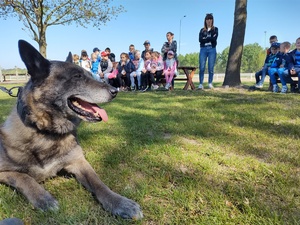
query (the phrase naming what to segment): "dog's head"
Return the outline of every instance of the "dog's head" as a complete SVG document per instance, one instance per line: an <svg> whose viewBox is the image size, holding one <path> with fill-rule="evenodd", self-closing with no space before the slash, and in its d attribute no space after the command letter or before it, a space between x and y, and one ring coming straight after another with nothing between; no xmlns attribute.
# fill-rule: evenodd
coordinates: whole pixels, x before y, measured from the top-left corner
<svg viewBox="0 0 300 225"><path fill-rule="evenodd" d="M27 68L28 72L31 77L19 96L18 105L18 113L25 124L34 126L43 131L59 133L67 133L74 130L81 120L92 122L107 121L108 117L104 109L100 108L97 104L105 103L110 101L117 95L117 90L113 87L107 84L101 83L93 79L90 72L72 63L72 54L69 52L66 62L58 61L50 61L44 58L35 48L25 41L19 40L19 49L20 55Z"/></svg>

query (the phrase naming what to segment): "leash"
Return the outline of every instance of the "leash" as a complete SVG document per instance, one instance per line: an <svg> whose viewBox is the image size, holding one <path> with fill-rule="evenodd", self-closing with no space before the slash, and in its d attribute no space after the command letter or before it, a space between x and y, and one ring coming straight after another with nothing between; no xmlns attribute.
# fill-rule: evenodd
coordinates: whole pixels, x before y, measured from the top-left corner
<svg viewBox="0 0 300 225"><path fill-rule="evenodd" d="M0 90L1 90L6 93L12 97L18 97L19 94L21 89L23 88L20 86L16 86L9 89L5 88L7 87L1 86L0 85ZM17 94L16 92L15 88L16 90L17 88Z"/></svg>

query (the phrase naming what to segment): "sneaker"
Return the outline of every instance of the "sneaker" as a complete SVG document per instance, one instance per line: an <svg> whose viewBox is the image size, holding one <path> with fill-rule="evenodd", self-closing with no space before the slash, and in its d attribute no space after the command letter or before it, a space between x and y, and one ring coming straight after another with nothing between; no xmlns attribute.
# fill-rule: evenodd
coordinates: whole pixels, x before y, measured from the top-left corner
<svg viewBox="0 0 300 225"><path fill-rule="evenodd" d="M148 88L147 86L143 87L142 87L140 91L142 92L146 92Z"/></svg>
<svg viewBox="0 0 300 225"><path fill-rule="evenodd" d="M289 88L285 85L283 85L281 91L281 93L287 93L288 89Z"/></svg>
<svg viewBox="0 0 300 225"><path fill-rule="evenodd" d="M134 85L133 87L132 85L131 90L131 91L135 91L136 90Z"/></svg>
<svg viewBox="0 0 300 225"><path fill-rule="evenodd" d="M170 86L170 83L168 83L165 85L165 89L168 90L169 90Z"/></svg>
<svg viewBox="0 0 300 225"><path fill-rule="evenodd" d="M209 89L213 89L214 87L211 82L210 84L209 82L208 87Z"/></svg>
<svg viewBox="0 0 300 225"><path fill-rule="evenodd" d="M279 86L275 84L274 86L273 84L273 92L276 93L277 93L279 89L278 87Z"/></svg>
<svg viewBox="0 0 300 225"><path fill-rule="evenodd" d="M198 89L203 89L203 85L201 84L199 84Z"/></svg>
<svg viewBox="0 0 300 225"><path fill-rule="evenodd" d="M159 86L155 84L151 84L153 85L151 86L153 90L157 90L159 87Z"/></svg>
<svg viewBox="0 0 300 225"><path fill-rule="evenodd" d="M263 88L263 84L260 82L259 82L254 86L257 88Z"/></svg>

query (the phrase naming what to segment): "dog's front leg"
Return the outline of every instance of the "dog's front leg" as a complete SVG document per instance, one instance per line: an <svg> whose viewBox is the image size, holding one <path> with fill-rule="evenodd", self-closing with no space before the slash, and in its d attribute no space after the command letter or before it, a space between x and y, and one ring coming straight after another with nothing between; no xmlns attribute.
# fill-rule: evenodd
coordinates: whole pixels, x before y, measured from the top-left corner
<svg viewBox="0 0 300 225"><path fill-rule="evenodd" d="M16 172L0 172L0 182L6 184L15 188L19 191L33 204L35 208L38 208L44 211L49 210L57 210L58 208L58 203L54 197L48 192L33 178L27 174Z"/></svg>
<svg viewBox="0 0 300 225"><path fill-rule="evenodd" d="M102 205L104 209L112 213L112 214L121 216L123 218L142 219L143 215L139 205L135 202L114 192L107 187L99 178L89 163L83 158L74 162L70 165L65 168L68 172L74 174L77 180L87 188L91 192L95 194L98 200Z"/></svg>

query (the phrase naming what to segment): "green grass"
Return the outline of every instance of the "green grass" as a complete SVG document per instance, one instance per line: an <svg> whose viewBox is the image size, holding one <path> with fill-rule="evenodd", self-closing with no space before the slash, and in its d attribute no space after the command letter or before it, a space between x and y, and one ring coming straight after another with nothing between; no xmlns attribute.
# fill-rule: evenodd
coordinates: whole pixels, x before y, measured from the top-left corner
<svg viewBox="0 0 300 225"><path fill-rule="evenodd" d="M138 202L143 209L144 219L140 221L133 221L116 218L105 212L90 194L72 178L68 179L59 177L47 181L42 184L56 197L60 204L60 210L56 212L41 212L34 209L21 194L4 185L0 185L0 219L14 216L28 221L32 224L159 224L221 224L244 224L255 225L300 224L300 139L300 117L299 94L275 94L265 91L250 92L245 89L220 89L200 91L181 91L182 84L178 84L173 92L160 91L143 93L120 93L113 102L104 106L109 116L109 122L93 124L82 123L78 131L80 142L87 158L101 178L111 189ZM4 121L16 100L0 92L1 109L0 114L0 122Z"/></svg>

